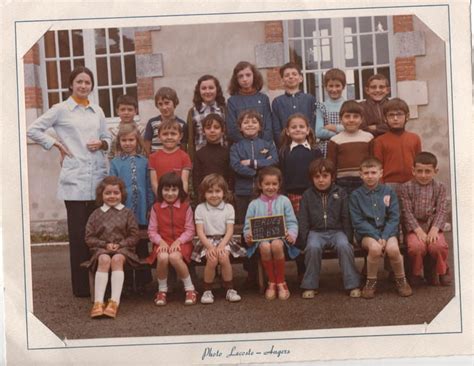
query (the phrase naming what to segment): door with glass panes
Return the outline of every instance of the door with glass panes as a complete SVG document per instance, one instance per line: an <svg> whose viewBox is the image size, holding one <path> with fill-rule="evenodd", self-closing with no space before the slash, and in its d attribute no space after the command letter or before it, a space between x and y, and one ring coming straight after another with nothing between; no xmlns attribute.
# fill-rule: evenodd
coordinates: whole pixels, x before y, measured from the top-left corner
<svg viewBox="0 0 474 366"><path fill-rule="evenodd" d="M383 16L306 19L284 21L284 34L285 60L300 64L304 78L302 89L306 92L315 95L318 101L324 101L327 96L324 94L323 76L326 71L332 68L339 68L346 72L347 84L344 94L346 98L360 100L365 99L363 87L370 76L376 73L384 74L393 86L395 80L394 59L390 46L393 34L391 17Z"/></svg>

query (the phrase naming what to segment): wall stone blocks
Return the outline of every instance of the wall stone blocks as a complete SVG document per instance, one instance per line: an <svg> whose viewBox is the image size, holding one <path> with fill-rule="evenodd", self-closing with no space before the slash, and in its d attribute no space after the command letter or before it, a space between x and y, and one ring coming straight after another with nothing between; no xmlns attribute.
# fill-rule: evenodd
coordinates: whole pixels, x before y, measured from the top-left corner
<svg viewBox="0 0 474 366"><path fill-rule="evenodd" d="M139 54L135 56L136 62L136 73L138 78L145 77L158 77L163 76L163 67L162 54Z"/></svg>
<svg viewBox="0 0 474 366"><path fill-rule="evenodd" d="M265 22L265 42L268 43L279 42L283 42L283 25L282 21L267 21L269 22Z"/></svg>
<svg viewBox="0 0 474 366"><path fill-rule="evenodd" d="M136 55L145 54L151 54L152 52L152 42L151 31L136 31L135 34L135 51Z"/></svg>
<svg viewBox="0 0 474 366"><path fill-rule="evenodd" d="M426 54L425 43L425 39L424 32L418 31L413 32L402 32L394 34L394 45L395 57L400 57L423 56Z"/></svg>
<svg viewBox="0 0 474 366"><path fill-rule="evenodd" d="M137 98L139 101L141 100L154 99L153 78L151 77L143 77L141 78L137 78Z"/></svg>
<svg viewBox="0 0 474 366"><path fill-rule="evenodd" d="M427 105L428 103L428 86L426 81L414 80L409 81L405 81L397 82L397 87L398 97L406 101L408 105L412 106Z"/></svg>
<svg viewBox="0 0 474 366"><path fill-rule="evenodd" d="M256 64L257 68L264 68L277 67L281 66L284 62L284 54L283 43L279 42L277 43L268 43L257 45L255 47L255 52Z"/></svg>
<svg viewBox="0 0 474 366"><path fill-rule="evenodd" d="M28 108L42 108L43 104L42 97L42 93L41 88L32 86L25 86L24 91L25 89L25 107Z"/></svg>
<svg viewBox="0 0 474 366"><path fill-rule="evenodd" d="M38 65L40 64L39 55L39 48L38 44L36 44L24 55L23 60L25 64L34 64Z"/></svg>
<svg viewBox="0 0 474 366"><path fill-rule="evenodd" d="M416 80L416 61L415 57L406 57L402 58L396 58L395 63L395 67L396 77L397 81L412 80Z"/></svg>
<svg viewBox="0 0 474 366"><path fill-rule="evenodd" d="M414 30L413 21L413 16L411 15L401 15L397 16L393 16L393 25L394 33L403 32L410 32Z"/></svg>

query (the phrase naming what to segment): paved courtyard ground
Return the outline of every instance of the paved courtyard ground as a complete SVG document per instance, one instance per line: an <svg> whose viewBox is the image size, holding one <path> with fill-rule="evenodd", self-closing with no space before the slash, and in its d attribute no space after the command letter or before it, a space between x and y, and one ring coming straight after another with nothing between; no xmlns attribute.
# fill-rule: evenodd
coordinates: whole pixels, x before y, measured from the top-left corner
<svg viewBox="0 0 474 366"><path fill-rule="evenodd" d="M152 301L156 286L156 281L143 293L123 297L117 319L89 319L90 298L74 298L71 292L68 245L32 247L32 266L34 315L38 318L60 338L74 339L124 337L138 337L176 335L193 335L268 332L282 331L418 324L429 323L446 305L454 295L454 285L447 287L422 286L414 288L414 295L408 298L399 297L384 271L379 272L380 283L375 299L350 298L343 290L337 260L324 260L323 267L320 294L311 300L302 299L296 278L296 268L294 262L287 263L287 275L291 296L287 301L266 301L257 289L243 288L245 273L240 265L234 265L236 288L242 296L242 302L231 304L225 301L222 288L215 291L216 302L212 305L183 306L184 292L177 291L169 295L168 306L156 307ZM362 269L363 259L356 259L357 266ZM202 279L202 266L197 269L197 276ZM453 261L450 250L451 267Z"/></svg>

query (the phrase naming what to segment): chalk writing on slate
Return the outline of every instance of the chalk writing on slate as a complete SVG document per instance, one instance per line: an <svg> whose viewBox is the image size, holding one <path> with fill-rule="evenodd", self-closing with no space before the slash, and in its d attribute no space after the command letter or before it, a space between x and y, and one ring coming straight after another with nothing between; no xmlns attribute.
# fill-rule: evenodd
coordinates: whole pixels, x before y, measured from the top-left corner
<svg viewBox="0 0 474 366"><path fill-rule="evenodd" d="M285 223L283 215L275 215L273 216L267 216L255 217L250 219L250 227L252 235L254 241L258 241L285 237Z"/></svg>

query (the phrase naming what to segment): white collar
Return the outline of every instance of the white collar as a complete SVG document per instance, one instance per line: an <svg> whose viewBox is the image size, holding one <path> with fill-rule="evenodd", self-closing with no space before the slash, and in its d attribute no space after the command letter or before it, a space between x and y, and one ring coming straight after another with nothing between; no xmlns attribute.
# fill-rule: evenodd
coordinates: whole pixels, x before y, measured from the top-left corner
<svg viewBox="0 0 474 366"><path fill-rule="evenodd" d="M303 143L299 143L293 142L290 144L290 152L296 147L300 145L301 145L306 148L310 150L311 150L311 147L308 141L306 139Z"/></svg>
<svg viewBox="0 0 474 366"><path fill-rule="evenodd" d="M103 212L107 212L111 207L112 209L112 207L104 203L100 208ZM113 207L118 210L122 210L125 206L121 203L120 203Z"/></svg>
<svg viewBox="0 0 474 366"><path fill-rule="evenodd" d="M223 199L220 204L217 206L213 206L207 202L205 202L205 208L206 206L207 210L210 210L214 209L223 210L225 207L225 203Z"/></svg>

